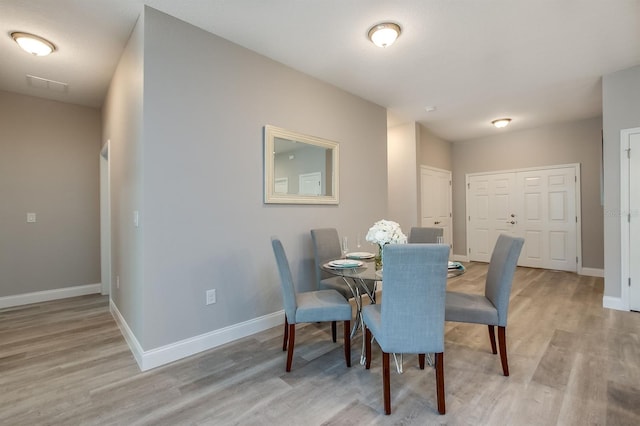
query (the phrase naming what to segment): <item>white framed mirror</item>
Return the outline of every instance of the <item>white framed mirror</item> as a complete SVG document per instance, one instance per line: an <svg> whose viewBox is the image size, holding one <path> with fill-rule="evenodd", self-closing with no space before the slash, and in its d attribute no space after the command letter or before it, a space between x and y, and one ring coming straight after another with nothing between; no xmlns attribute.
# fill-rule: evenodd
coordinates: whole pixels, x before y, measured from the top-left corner
<svg viewBox="0 0 640 426"><path fill-rule="evenodd" d="M264 129L264 203L293 204L339 204L339 144L336 142L291 131L270 125L266 125Z"/></svg>

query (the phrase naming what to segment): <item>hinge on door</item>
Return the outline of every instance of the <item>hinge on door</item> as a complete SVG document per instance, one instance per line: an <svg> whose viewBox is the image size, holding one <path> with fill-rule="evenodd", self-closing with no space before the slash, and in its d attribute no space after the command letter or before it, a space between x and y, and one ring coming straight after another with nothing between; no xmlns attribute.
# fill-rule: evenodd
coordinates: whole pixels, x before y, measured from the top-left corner
<svg viewBox="0 0 640 426"><path fill-rule="evenodd" d="M452 213L450 212L449 216L450 214L450 217L452 217Z"/></svg>
<svg viewBox="0 0 640 426"><path fill-rule="evenodd" d="M467 186L469 190L470 188L470 183L467 183Z"/></svg>
<svg viewBox="0 0 640 426"><path fill-rule="evenodd" d="M577 182L577 176L574 176L574 182L578 183Z"/></svg>
<svg viewBox="0 0 640 426"><path fill-rule="evenodd" d="M471 248L468 249L469 254L471 254Z"/></svg>
<svg viewBox="0 0 640 426"><path fill-rule="evenodd" d="M631 149L630 147L628 150L627 148L627 155L628 159L630 159Z"/></svg>
<svg viewBox="0 0 640 426"><path fill-rule="evenodd" d="M452 186L452 182L450 179L449 184L451 186Z"/></svg>
<svg viewBox="0 0 640 426"><path fill-rule="evenodd" d="M469 222L470 220L470 215L468 218Z"/></svg>
<svg viewBox="0 0 640 426"><path fill-rule="evenodd" d="M631 279L629 276L628 281L628 286L631 287Z"/></svg>
<svg viewBox="0 0 640 426"><path fill-rule="evenodd" d="M578 223L578 219L576 215L575 219L576 223Z"/></svg>
<svg viewBox="0 0 640 426"><path fill-rule="evenodd" d="M628 222L630 223L631 214L629 212L628 215Z"/></svg>
<svg viewBox="0 0 640 426"><path fill-rule="evenodd" d="M576 264L578 264L578 258L576 255Z"/></svg>

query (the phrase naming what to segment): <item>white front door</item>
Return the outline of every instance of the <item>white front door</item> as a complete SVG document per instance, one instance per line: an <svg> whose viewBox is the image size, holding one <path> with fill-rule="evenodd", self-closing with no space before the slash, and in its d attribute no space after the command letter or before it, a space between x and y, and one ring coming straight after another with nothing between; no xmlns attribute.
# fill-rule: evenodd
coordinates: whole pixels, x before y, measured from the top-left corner
<svg viewBox="0 0 640 426"><path fill-rule="evenodd" d="M516 219L519 209L516 203L515 198L517 193L515 188L516 182L514 173L498 173L468 177L467 186L468 214L468 243L470 260L489 262L494 246L499 234L504 233L511 234L515 232Z"/></svg>
<svg viewBox="0 0 640 426"><path fill-rule="evenodd" d="M450 171L433 168L425 166L420 166L421 178L421 227L439 227L443 229L443 236L446 244L452 245L452 223L451 214L452 210L451 175Z"/></svg>
<svg viewBox="0 0 640 426"><path fill-rule="evenodd" d="M516 173L517 183L517 191L522 199L518 201L522 207L517 223L518 234L524 238L526 243L523 247L519 265L524 266L571 271L576 271L576 225L577 221L575 197L576 172L574 167L563 168L529 171Z"/></svg>
<svg viewBox="0 0 640 426"><path fill-rule="evenodd" d="M576 213L577 165L563 167L555 167L544 169L526 169L500 173L467 175L468 231L469 259L488 262L499 233L505 233L523 237L525 242L518 264L523 266L572 271L577 271L577 261L578 217Z"/></svg>

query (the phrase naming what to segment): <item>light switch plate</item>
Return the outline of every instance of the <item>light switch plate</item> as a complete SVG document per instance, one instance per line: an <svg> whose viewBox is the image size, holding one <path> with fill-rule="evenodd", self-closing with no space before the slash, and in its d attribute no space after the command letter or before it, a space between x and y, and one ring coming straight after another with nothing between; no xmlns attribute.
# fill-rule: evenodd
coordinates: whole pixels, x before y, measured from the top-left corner
<svg viewBox="0 0 640 426"><path fill-rule="evenodd" d="M36 213L30 212L28 212L27 215L27 223L35 223L36 221Z"/></svg>

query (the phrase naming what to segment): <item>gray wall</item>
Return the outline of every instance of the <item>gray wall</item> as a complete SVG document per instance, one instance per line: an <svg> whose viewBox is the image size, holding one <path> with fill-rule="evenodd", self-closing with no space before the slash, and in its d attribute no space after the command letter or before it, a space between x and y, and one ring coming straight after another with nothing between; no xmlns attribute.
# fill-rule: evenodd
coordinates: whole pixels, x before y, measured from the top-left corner
<svg viewBox="0 0 640 426"><path fill-rule="evenodd" d="M100 283L99 194L100 113L97 109L73 105L0 91L0 297L91 284ZM26 212L36 212L37 223L26 223Z"/></svg>
<svg viewBox="0 0 640 426"><path fill-rule="evenodd" d="M388 152L387 156L388 168L388 209L389 215L383 219L395 221L399 223L406 236L410 228L419 224L418 186L419 178L419 171L417 163L418 125L414 122L392 126L388 130Z"/></svg>
<svg viewBox="0 0 640 426"><path fill-rule="evenodd" d="M122 238L115 250L131 252L144 271L139 275L130 273L135 291L120 295L116 305L132 307L125 319L139 314L142 325L134 331L143 349L147 350L282 310L281 294L269 236L278 234L286 248L294 277L302 291L314 287L310 228L332 226L355 242L357 232L363 235L374 221L386 216L386 179L386 110L162 13L146 7L144 21L144 51L135 53L144 57L142 134L139 140L135 127L124 133L132 139L115 141L123 146L141 140L141 157L131 154L126 157L139 162L137 168L118 168L121 188L130 174L137 175L142 169L142 177L133 177L134 186L141 182L142 203L134 196L125 199L114 234L134 233L136 237ZM340 205L334 206L263 205L263 126L267 124L340 142ZM128 115L113 107L124 104L115 102L107 112L110 129L127 128ZM131 67L118 78L139 92L138 67ZM129 219L134 208L140 208L141 228L132 230ZM217 289L217 304L205 306L205 289ZM115 88L120 82L114 81L112 93L124 96L127 90ZM123 262L114 265L113 276L122 275ZM132 111L136 120L139 109Z"/></svg>
<svg viewBox="0 0 640 426"><path fill-rule="evenodd" d="M142 113L143 91L143 43L144 17L140 17L120 60L111 82L103 108L103 143L110 139L109 163L111 178L110 187L111 199L111 298L135 335L143 336L145 300L143 296L142 228L135 228L133 221L133 210L142 211L142 180L144 163L142 156ZM119 276L120 287L115 286Z"/></svg>
<svg viewBox="0 0 640 426"><path fill-rule="evenodd" d="M418 128L419 132L418 159L418 165L424 165L450 171L453 169L452 147L451 143L436 136L427 128L420 124Z"/></svg>
<svg viewBox="0 0 640 426"><path fill-rule="evenodd" d="M502 134L453 144L453 202L454 254L465 256L467 252L466 238L465 203L465 174L472 173L561 164L581 163L582 261L584 267L601 269L604 265L603 220L603 208L600 202L601 137L602 121L600 117L591 119Z"/></svg>
<svg viewBox="0 0 640 426"><path fill-rule="evenodd" d="M605 272L605 296L617 298L621 297L621 289L622 281L620 260L621 250L620 226L623 215L620 214L620 131L629 128L640 127L640 66L631 68L607 75L603 77L603 121L604 155L604 198Z"/></svg>

